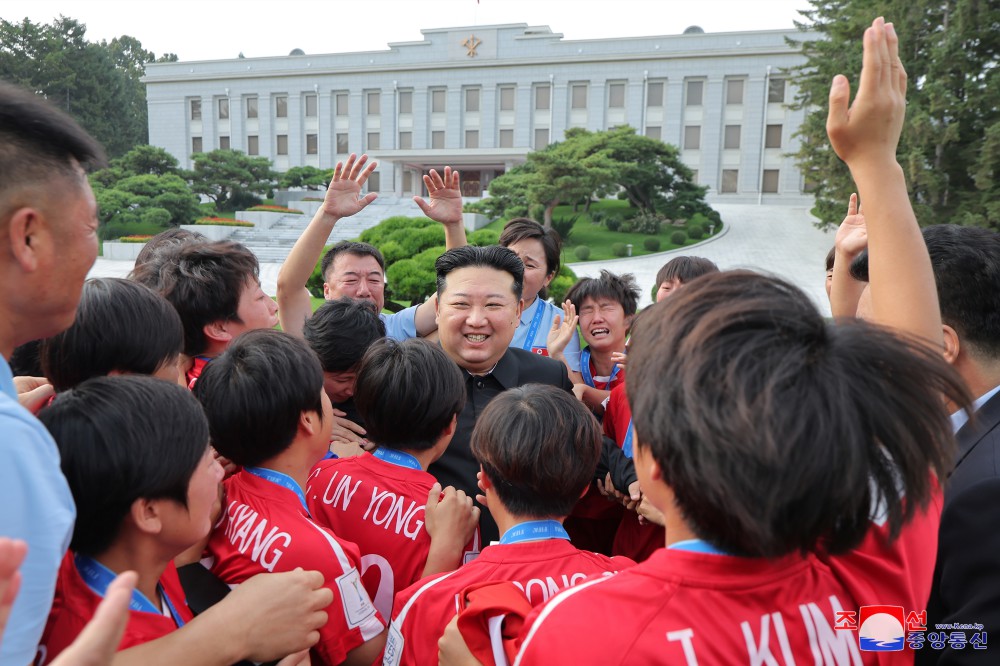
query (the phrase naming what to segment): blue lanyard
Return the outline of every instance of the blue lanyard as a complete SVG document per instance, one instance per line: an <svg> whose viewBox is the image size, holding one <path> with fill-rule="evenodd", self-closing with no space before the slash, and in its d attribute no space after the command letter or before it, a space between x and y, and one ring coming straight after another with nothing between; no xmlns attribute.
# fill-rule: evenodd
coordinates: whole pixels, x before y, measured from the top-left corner
<svg viewBox="0 0 1000 666"><path fill-rule="evenodd" d="M309 513L306 497L303 491L296 481L289 476L279 472L265 468L253 467L244 467L246 471L258 477L275 484L286 488L296 493L304 509Z"/></svg>
<svg viewBox="0 0 1000 666"><path fill-rule="evenodd" d="M372 455L382 461L398 466L422 471L422 467L419 461L415 457L410 454L397 450L380 447L372 451Z"/></svg>
<svg viewBox="0 0 1000 666"><path fill-rule="evenodd" d="M77 570L87 586L97 595L104 598L108 587L116 577L115 573L95 560L85 555L75 554L74 560ZM162 611L138 590L134 588L129 604L130 610L162 615ZM166 603L174 621L178 628L184 626L184 621L169 598L162 586L158 584L157 590Z"/></svg>
<svg viewBox="0 0 1000 666"><path fill-rule="evenodd" d="M537 306L535 313L530 323L522 348L523 350L530 351L533 347L533 343L545 313L546 308L551 305L536 295Z"/></svg>
<svg viewBox="0 0 1000 666"><path fill-rule="evenodd" d="M562 539L569 540L570 538L563 526L556 520L539 520L521 523L508 529L501 537L499 543L505 545L531 541L551 539Z"/></svg>
<svg viewBox="0 0 1000 666"><path fill-rule="evenodd" d="M581 361L581 373L585 384L593 388L597 388L594 381L590 368L590 362L591 354L589 348L582 350ZM621 367L616 364L613 369L604 390L608 390L608 388L614 380Z"/></svg>
<svg viewBox="0 0 1000 666"><path fill-rule="evenodd" d="M699 539L691 539L674 543L668 546L668 549L673 549L701 553L720 555L725 555L727 554L704 541Z"/></svg>
<svg viewBox="0 0 1000 666"><path fill-rule="evenodd" d="M626 436L623 443L622 449L625 456L630 459L633 458L633 431L632 420L630 417Z"/></svg>

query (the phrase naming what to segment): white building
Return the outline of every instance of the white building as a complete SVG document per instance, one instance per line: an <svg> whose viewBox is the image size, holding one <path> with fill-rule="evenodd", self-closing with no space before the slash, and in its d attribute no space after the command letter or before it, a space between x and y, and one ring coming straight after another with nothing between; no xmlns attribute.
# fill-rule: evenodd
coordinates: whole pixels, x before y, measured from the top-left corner
<svg viewBox="0 0 1000 666"><path fill-rule="evenodd" d="M165 148L188 166L191 153L229 147L270 158L279 172L300 164L328 168L352 152L367 153L380 163L368 186L371 190L403 196L422 191L421 174L447 164L462 169L464 195L479 196L492 178L522 161L530 151L562 139L567 127L600 130L626 124L647 135L681 147L682 158L709 189L710 201L804 202L804 180L789 154L797 150L796 132L805 113L787 108L795 93L783 71L804 61L785 38L803 39L801 32L782 30L706 34L694 27L679 35L573 41L543 26L508 24L423 30L423 41L393 43L384 51L148 64L146 72L150 143Z"/></svg>

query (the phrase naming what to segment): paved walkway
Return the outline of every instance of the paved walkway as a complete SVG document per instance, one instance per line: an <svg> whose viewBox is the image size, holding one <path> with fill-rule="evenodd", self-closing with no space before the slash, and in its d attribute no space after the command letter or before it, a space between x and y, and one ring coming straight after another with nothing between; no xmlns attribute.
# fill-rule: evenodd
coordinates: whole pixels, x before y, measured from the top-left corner
<svg viewBox="0 0 1000 666"><path fill-rule="evenodd" d="M617 272L632 272L642 288L642 306L650 303L650 292L656 273L671 257L683 254L707 257L724 269L745 268L778 275L797 285L809 294L823 313L829 315L829 307L824 288L824 258L833 242L833 236L815 229L808 208L775 205L763 206L736 204L715 204L726 226L723 233L696 246L646 256L605 261L569 264L579 276L596 276L602 268ZM132 262L114 261L99 258L90 272L90 277L124 277L132 269ZM277 276L280 263L262 263L260 269L261 284L265 292L272 295L276 293Z"/></svg>

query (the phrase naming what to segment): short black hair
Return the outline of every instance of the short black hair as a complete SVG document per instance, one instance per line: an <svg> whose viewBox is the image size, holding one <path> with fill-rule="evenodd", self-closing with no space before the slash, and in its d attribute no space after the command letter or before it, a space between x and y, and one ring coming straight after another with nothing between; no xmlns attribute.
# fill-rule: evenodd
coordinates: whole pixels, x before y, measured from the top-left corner
<svg viewBox="0 0 1000 666"><path fill-rule="evenodd" d="M333 264L337 256L344 254L354 255L359 257L370 256L375 258L384 275L385 269L385 261L383 256L379 250L371 244L363 242L343 240L338 242L329 249L324 255L321 262L321 275L324 281L328 281L327 276L328 271Z"/></svg>
<svg viewBox="0 0 1000 666"><path fill-rule="evenodd" d="M364 355L358 373L354 396L354 403L366 426L368 438L380 446L396 449L423 450L431 448L454 417L462 411L466 400L466 391L462 371L439 346L422 339L408 339L401 342L386 337L375 342Z"/></svg>
<svg viewBox="0 0 1000 666"><path fill-rule="evenodd" d="M77 515L70 548L81 555L97 556L113 544L132 505L138 499L171 499L186 507L189 481L208 448L208 426L201 407L188 390L176 384L150 377L135 375L93 378L58 396L38 416L59 447L62 469L75 501Z"/></svg>
<svg viewBox="0 0 1000 666"><path fill-rule="evenodd" d="M825 263L826 268L824 269L827 271L833 270L835 261L836 252L836 248L834 245L829 251L826 256Z"/></svg>
<svg viewBox="0 0 1000 666"><path fill-rule="evenodd" d="M553 229L546 229L536 221L526 217L518 217L510 220L505 224L498 241L499 246L507 247L518 242L531 239L537 240L541 243L545 257L547 270L545 275L557 275L561 266L561 248L562 242L558 232ZM547 297L547 287L541 290L539 294L543 300Z"/></svg>
<svg viewBox="0 0 1000 666"><path fill-rule="evenodd" d="M511 275L513 279L512 290L517 299L521 298L523 287L524 266L519 257L512 251L507 248L496 245L490 246L465 246L449 250L442 254L435 262L435 267L437 278L437 291L439 299L444 292L447 285L446 280L448 274L457 269L469 267L491 268Z"/></svg>
<svg viewBox="0 0 1000 666"><path fill-rule="evenodd" d="M45 376L41 361L40 352L41 345L43 340L31 340L14 348L9 361L9 366L13 376L28 376L41 377Z"/></svg>
<svg viewBox="0 0 1000 666"><path fill-rule="evenodd" d="M490 401L478 419L471 437L471 451L494 486L498 499L513 515L541 518L561 518L569 514L594 476L602 445L601 427L588 409L570 393L550 385L528 384L523 386L506 390Z"/></svg>
<svg viewBox="0 0 1000 666"><path fill-rule="evenodd" d="M626 383L638 448L645 448L658 464L688 526L699 538L732 555L773 558L797 551L845 552L861 542L877 512L886 517L893 538L918 507L927 506L936 484L932 472L943 480L953 464L954 437L943 395L964 408L971 399L959 376L934 349L861 321L834 324L826 322L803 291L782 280L746 271L731 271L701 277L670 298L651 307L633 331Z"/></svg>
<svg viewBox="0 0 1000 666"><path fill-rule="evenodd" d="M152 237L142 248L136 257L133 274L143 266L153 260L157 253L165 248L193 241L207 241L207 237L199 232L185 229L178 227L174 227L161 232Z"/></svg>
<svg viewBox="0 0 1000 666"><path fill-rule="evenodd" d="M108 375L112 371L134 374L151 374L166 363L175 362L183 347L184 337L180 317L168 301L143 285L119 278L93 278L85 282L74 322L68 329L44 341L40 353L44 372L56 391L65 391L92 377Z"/></svg>
<svg viewBox="0 0 1000 666"><path fill-rule="evenodd" d="M372 343L385 336L385 324L378 315L374 304L369 301L344 297L323 304L305 321L303 336L320 360L324 372L343 372L355 367Z"/></svg>
<svg viewBox="0 0 1000 666"><path fill-rule="evenodd" d="M672 259L659 269L655 279L655 289L657 289L665 282L676 280L684 284L702 275L719 272L718 266L710 260L702 257L690 256L679 256Z"/></svg>
<svg viewBox="0 0 1000 666"><path fill-rule="evenodd" d="M219 453L241 466L255 466L276 456L289 447L295 437L302 412L317 412L322 419L323 376L319 360L303 340L277 330L260 329L243 333L219 356L206 366L193 390L207 416L213 445Z"/></svg>
<svg viewBox="0 0 1000 666"><path fill-rule="evenodd" d="M853 259L849 267L849 273L854 280L862 282L869 282L868 250L864 249Z"/></svg>
<svg viewBox="0 0 1000 666"><path fill-rule="evenodd" d="M571 301L575 307L579 311L587 298L595 300L602 298L608 298L621 304L626 316L635 315L637 308L640 292L633 274L626 273L619 275L602 269L599 276L595 278L584 277L579 280L567 291L566 299Z"/></svg>
<svg viewBox="0 0 1000 666"><path fill-rule="evenodd" d="M159 275L161 293L176 309L182 321L185 337L184 354L195 356L205 351L208 345L204 330L205 325L222 320L240 321L237 314L241 293L247 285L258 281L259 266L256 256L244 245L231 241L189 242L163 248L159 256L162 260Z"/></svg>

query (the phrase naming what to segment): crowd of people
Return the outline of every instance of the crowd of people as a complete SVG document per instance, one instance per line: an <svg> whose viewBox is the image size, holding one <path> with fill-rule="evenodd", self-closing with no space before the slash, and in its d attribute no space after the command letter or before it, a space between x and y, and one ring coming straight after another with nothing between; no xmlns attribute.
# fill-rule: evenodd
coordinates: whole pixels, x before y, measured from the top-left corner
<svg viewBox="0 0 1000 666"><path fill-rule="evenodd" d="M790 664L991 663L988 636L1000 626L1000 235L982 228L918 226L896 151L905 113L906 76L894 27L879 18L863 34L863 65L853 101L844 75L832 81L827 127L831 148L849 167L857 188L826 264L833 320L824 319L802 290L771 275L720 269L703 257L673 257L648 286L609 271L576 282L561 305L548 301L547 287L561 267L559 234L525 217L509 220L495 247L466 244L458 171L429 172L419 207L445 229L447 249L436 261L437 292L424 303L385 315L385 264L377 247L354 241L323 248L335 225L375 200L361 192L375 165L362 154L336 166L322 205L281 267L276 302L261 290L256 257L245 246L172 229L148 242L129 278L85 278L97 255L97 209L85 172L105 159L101 148L70 118L28 91L0 84L0 435L0 665L200 664ZM305 284L320 261L326 302L314 311ZM907 619L895 625L863 621L871 607L900 609ZM640 289L651 287L657 303L638 312Z"/></svg>

